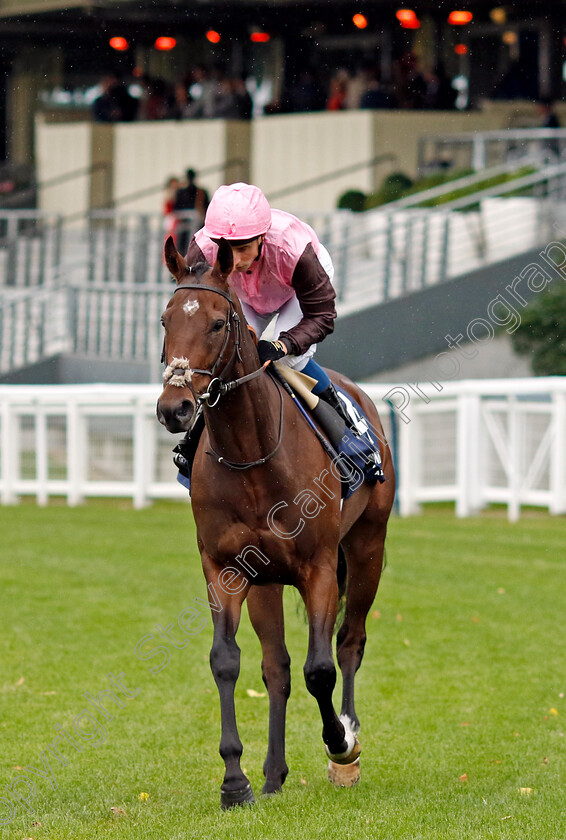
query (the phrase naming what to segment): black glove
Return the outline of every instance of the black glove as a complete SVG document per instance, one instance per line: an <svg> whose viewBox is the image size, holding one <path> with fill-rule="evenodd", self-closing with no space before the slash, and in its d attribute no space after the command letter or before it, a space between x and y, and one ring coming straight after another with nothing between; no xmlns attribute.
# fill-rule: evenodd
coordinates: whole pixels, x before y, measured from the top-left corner
<svg viewBox="0 0 566 840"><path fill-rule="evenodd" d="M258 342L257 349L261 365L268 361L275 361L284 357L287 353L286 345L280 340L272 341L261 340Z"/></svg>

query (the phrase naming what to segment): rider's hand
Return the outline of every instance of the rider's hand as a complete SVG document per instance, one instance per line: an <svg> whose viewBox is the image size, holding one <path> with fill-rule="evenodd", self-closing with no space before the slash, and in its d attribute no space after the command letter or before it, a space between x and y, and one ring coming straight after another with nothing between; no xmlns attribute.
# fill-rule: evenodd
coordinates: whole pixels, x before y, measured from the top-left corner
<svg viewBox="0 0 566 840"><path fill-rule="evenodd" d="M289 352L286 346L281 340L271 341L261 340L258 342L257 349L261 365L268 361L275 361L284 357Z"/></svg>

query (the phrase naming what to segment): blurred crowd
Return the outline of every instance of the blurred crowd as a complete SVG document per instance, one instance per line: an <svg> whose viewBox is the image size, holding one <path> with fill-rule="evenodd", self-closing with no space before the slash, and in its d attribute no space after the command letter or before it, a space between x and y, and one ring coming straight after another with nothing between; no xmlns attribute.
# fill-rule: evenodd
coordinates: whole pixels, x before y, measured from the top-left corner
<svg viewBox="0 0 566 840"><path fill-rule="evenodd" d="M290 75L274 100L262 106L261 111L268 113L283 113L328 110L392 108L415 109L454 109L457 94L443 66L439 64L431 71L421 70L416 53L408 51L393 63L391 80L382 80L377 62L365 61L354 71L339 69L332 73L307 68ZM255 83L248 84L244 76L229 76L224 65L218 63L211 66L197 65L174 83L144 74L128 81L114 74L107 74L100 82L100 94L92 106L93 118L100 122L143 120L219 118L249 120L254 112L253 94Z"/></svg>
<svg viewBox="0 0 566 840"><path fill-rule="evenodd" d="M378 63L369 60L364 62L353 72L343 68L336 71L325 86L318 83L316 74L311 71L302 72L284 88L278 101L269 107L268 112L291 111L366 109L450 109L454 108L458 93L441 62L431 71L421 70L417 55L409 50L393 63L390 80L383 80Z"/></svg>
<svg viewBox="0 0 566 840"><path fill-rule="evenodd" d="M187 75L172 83L162 78L142 75L129 82L115 74L108 74L100 82L101 94L93 103L93 118L100 122L204 118L217 118L247 120L252 116L253 103L244 78L228 76L223 65L217 64L210 68L200 65L192 69Z"/></svg>

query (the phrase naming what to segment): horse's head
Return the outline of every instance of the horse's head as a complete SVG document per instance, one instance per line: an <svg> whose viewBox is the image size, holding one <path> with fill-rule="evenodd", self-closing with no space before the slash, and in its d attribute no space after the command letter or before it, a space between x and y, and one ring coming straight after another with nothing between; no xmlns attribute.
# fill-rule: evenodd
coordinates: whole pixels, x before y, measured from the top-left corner
<svg viewBox="0 0 566 840"><path fill-rule="evenodd" d="M173 239L169 236L164 249L166 264L178 284L162 316L162 322L165 330L164 351L165 371L163 377L164 389L157 403L158 420L172 433L188 431L193 421L198 399L212 401L217 396L213 389L221 384L223 376L228 374L239 352L240 322L228 285L228 278L233 269L233 256L231 247L223 240L220 245L216 262L212 268L206 264L190 267L174 245Z"/></svg>

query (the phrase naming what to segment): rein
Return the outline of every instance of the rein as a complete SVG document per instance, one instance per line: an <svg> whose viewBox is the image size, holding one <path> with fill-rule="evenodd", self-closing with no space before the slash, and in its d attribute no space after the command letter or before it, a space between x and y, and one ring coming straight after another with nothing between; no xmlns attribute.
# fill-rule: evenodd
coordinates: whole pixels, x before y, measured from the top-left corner
<svg viewBox="0 0 566 840"><path fill-rule="evenodd" d="M226 334L223 345L216 360L210 369L189 368L187 359L175 359L167 369L165 382L182 387L189 383L194 373L211 376L207 391L200 395L194 394L198 404L214 408L222 396L259 376L266 371L271 361L266 362L261 367L250 373L236 379L225 381L224 377L231 368L237 358L241 363L241 322L230 293L212 286L200 284L181 284L176 286L174 292L184 289L209 291L220 295L226 299L230 306L230 313L226 325ZM244 470L264 464L276 455L282 443L284 420L284 402L281 386L276 382L280 400L280 413L278 439L274 449L267 455L254 461L238 463L227 460L212 449L206 453L228 468L235 470ZM234 345L229 359L217 377L216 373L228 344L232 327L234 323ZM166 362L164 342L161 362Z"/></svg>
<svg viewBox="0 0 566 840"><path fill-rule="evenodd" d="M236 462L230 461L219 455L212 448L205 453L216 459L217 462L233 470L245 470L256 466L263 465L276 455L282 443L284 416L284 402L282 392L280 385L276 382L280 399L280 416L278 438L277 442L274 448L268 455L251 462Z"/></svg>

